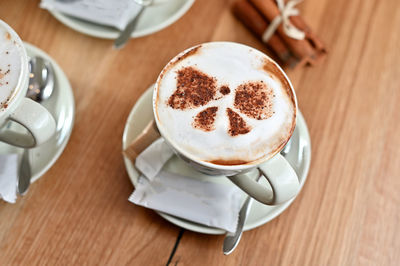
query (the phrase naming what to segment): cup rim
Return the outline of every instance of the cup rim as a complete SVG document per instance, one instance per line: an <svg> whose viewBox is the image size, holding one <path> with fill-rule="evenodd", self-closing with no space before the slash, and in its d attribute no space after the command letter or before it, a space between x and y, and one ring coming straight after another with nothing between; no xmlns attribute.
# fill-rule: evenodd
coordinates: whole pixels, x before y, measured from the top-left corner
<svg viewBox="0 0 400 266"><path fill-rule="evenodd" d="M0 27L4 27L11 35L14 40L18 42L19 49L21 61L21 70L18 79L17 85L16 85L7 102L7 107L0 107L0 115L7 112L9 110L14 110L19 98L22 98L22 96L25 96L23 92L27 89L27 83L29 79L28 72L29 72L28 65L28 57L23 42L19 36L13 28L4 21L0 19Z"/></svg>
<svg viewBox="0 0 400 266"><path fill-rule="evenodd" d="M222 41L218 41L216 42L207 42L200 44L196 45L186 49L172 58L164 67L159 74L154 87L153 92L152 104L153 110L153 115L158 129L161 135L173 148L175 150L187 158L203 166L214 169L219 170L243 170L253 168L267 161L272 158L282 150L293 134L296 124L296 120L298 111L298 107L297 98L292 84L286 73L283 70L274 60L264 53L255 48L242 44L234 42ZM277 150L268 155L262 157L256 160L244 164L230 165L222 165L204 161L200 160L191 154L183 150L173 141L166 136L163 132L163 128L160 124L157 113L156 108L156 103L159 85L164 73L171 63L175 62L175 60L181 57L193 49L202 45L217 44L232 44L244 46L255 50L259 52L264 55L266 59L270 61L283 75L286 81L288 82L290 90L295 107L293 120L294 120L290 133L288 137Z"/></svg>

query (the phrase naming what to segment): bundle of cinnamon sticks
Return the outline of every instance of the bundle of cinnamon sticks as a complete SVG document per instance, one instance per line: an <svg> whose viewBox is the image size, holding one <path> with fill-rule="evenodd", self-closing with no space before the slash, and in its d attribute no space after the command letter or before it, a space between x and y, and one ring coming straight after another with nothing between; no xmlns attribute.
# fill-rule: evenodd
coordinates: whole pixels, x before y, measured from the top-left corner
<svg viewBox="0 0 400 266"><path fill-rule="evenodd" d="M285 32L281 23L272 36L266 43L269 48L273 51L284 66L288 66L292 68L307 65L314 65L320 62L326 53L327 51L323 43L312 31L305 22L301 16L297 15L289 18L293 26L305 33L305 38L300 40L289 37ZM233 6L233 12L236 17L258 37L261 39L273 19L281 14L276 1L277 0L237 0ZM286 4L289 0L285 0Z"/></svg>

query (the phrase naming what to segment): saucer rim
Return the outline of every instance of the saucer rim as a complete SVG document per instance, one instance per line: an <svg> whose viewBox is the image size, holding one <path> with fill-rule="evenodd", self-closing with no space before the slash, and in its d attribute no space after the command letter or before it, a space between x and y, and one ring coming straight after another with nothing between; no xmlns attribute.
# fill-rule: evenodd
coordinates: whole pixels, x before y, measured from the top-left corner
<svg viewBox="0 0 400 266"><path fill-rule="evenodd" d="M56 18L60 22L66 26L72 29L85 35L103 39L116 39L120 33L117 29L110 31L101 29L107 28L107 26L102 27L100 25L99 30L93 29L88 28L79 23L79 19L66 15L61 12L53 10L48 10L50 14ZM153 26L136 31L134 30L131 35L131 38L137 38L149 35L157 32L169 26L181 18L191 7L194 3L195 0L186 0L174 14L162 22ZM91 22L84 22L89 24Z"/></svg>
<svg viewBox="0 0 400 266"><path fill-rule="evenodd" d="M300 110L298 110L299 128L299 136L302 136L306 143L303 153L305 164L303 170L303 174L299 176L300 182L300 189L296 197L281 205L277 206L270 206L272 208L264 218L251 223L245 223L243 231L248 231L265 224L274 219L289 207L301 192L302 189L307 179L311 161L311 141L307 124ZM190 221L168 214L159 211L155 211L162 217L168 221L176 225L191 231L207 234L216 235L226 234L226 230L211 227ZM122 149L124 150L127 146L127 142L129 127L133 117L139 107L140 103L144 101L148 94L150 94L155 84L151 84L141 95L135 103L130 112L126 121L122 141ZM123 156L124 164L130 180L135 187L135 181L133 180L139 176L138 172L134 167L132 162L124 155ZM135 178L131 175L137 176Z"/></svg>

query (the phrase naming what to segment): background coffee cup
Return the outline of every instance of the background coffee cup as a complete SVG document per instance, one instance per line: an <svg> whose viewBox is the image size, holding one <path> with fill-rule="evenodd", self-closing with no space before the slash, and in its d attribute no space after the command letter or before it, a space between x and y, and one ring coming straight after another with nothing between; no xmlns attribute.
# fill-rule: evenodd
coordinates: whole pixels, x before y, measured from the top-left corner
<svg viewBox="0 0 400 266"><path fill-rule="evenodd" d="M185 151L179 146L179 142L170 139L167 134L163 134L163 129L159 120L159 116L155 115L154 118L161 135L169 146L173 148L177 155L195 169L203 173L214 176L226 176L246 193L258 201L268 205L274 205L283 203L291 199L296 196L300 189L299 181L296 173L284 157L280 155L280 151L283 149L284 145L282 145L270 155L249 163L230 165L222 165L200 160L191 154ZM271 59L268 56L264 55L267 60L271 62L271 67L282 75L289 87L295 107L294 116L297 114L297 102L294 90L288 78L281 68ZM157 114L157 104L158 86L160 79L166 76L162 72L157 80L153 95L153 113ZM255 171L259 171L268 181L270 186L264 186L254 181L253 179ZM172 62L175 58L180 58L180 55L185 54L193 48L189 48L170 61ZM285 143L289 140L293 131L295 124L293 124L292 131L286 138Z"/></svg>
<svg viewBox="0 0 400 266"><path fill-rule="evenodd" d="M11 36L15 43L19 47L21 59L21 70L16 87L10 96L7 104L0 109L0 141L16 146L27 148L35 147L49 140L54 134L56 130L56 126L55 121L51 114L42 106L32 100L25 97L28 87L29 78L28 59L25 49L21 40L15 31L7 24L4 21L0 20L0 27L6 30ZM18 131L8 128L9 121L17 123L24 127L27 131L22 133Z"/></svg>

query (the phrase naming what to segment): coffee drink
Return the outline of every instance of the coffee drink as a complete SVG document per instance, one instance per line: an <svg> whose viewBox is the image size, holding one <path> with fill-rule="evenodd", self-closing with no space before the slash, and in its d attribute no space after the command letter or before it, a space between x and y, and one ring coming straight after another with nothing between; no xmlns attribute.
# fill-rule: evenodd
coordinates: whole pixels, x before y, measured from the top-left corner
<svg viewBox="0 0 400 266"><path fill-rule="evenodd" d="M296 117L296 100L289 81L281 69L268 57L259 51L244 45L226 42L215 42L200 45L187 50L180 54L170 61L160 74L156 84L153 99L154 109L157 125L163 136L180 152L184 155L201 161L219 165L230 165L253 164L273 156L282 149L289 139L294 129Z"/></svg>
<svg viewBox="0 0 400 266"><path fill-rule="evenodd" d="M1 23L0 24L0 110L7 108L9 102L13 96L18 85L18 83L21 77L22 56L23 50L22 43L18 36L10 29Z"/></svg>

